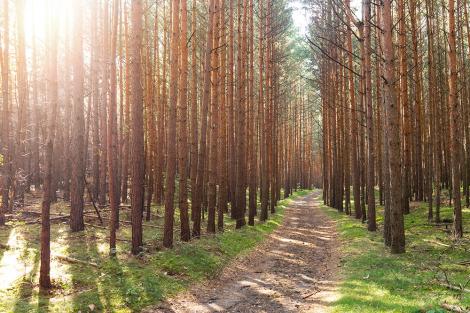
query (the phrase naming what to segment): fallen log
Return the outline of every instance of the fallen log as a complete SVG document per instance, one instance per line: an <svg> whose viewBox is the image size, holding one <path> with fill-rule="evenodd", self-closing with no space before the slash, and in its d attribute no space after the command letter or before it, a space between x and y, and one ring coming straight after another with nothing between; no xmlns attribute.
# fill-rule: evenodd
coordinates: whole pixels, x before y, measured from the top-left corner
<svg viewBox="0 0 470 313"><path fill-rule="evenodd" d="M85 226L89 226L97 228L104 229L105 229L106 231L107 227L93 224L94 223L89 223L85 222L84 224Z"/></svg>
<svg viewBox="0 0 470 313"><path fill-rule="evenodd" d="M144 227L148 227L160 229L163 228L162 226L154 225L144 223L142 224ZM124 224L126 224L131 225L132 223L131 221L121 220L120 219L119 223ZM96 218L96 216L95 216L84 214L85 217L94 218ZM110 219L105 217L102 217L103 220L110 221Z"/></svg>
<svg viewBox="0 0 470 313"><path fill-rule="evenodd" d="M54 221L60 220L68 218L70 218L70 215L66 215L62 216L56 216L51 218L50 220L51 222Z"/></svg>
<svg viewBox="0 0 470 313"><path fill-rule="evenodd" d="M450 284L444 283L440 283L440 285L449 289L462 292L470 293L470 290L459 286L455 286Z"/></svg>
<svg viewBox="0 0 470 313"><path fill-rule="evenodd" d="M20 210L19 212L22 214L30 215L34 215L39 216L41 215L41 212L39 211L34 211Z"/></svg>
<svg viewBox="0 0 470 313"><path fill-rule="evenodd" d="M52 222L65 219L70 217L69 215L66 215L62 216L57 216L50 218L50 222ZM26 225L38 224L41 223L41 219L37 219L37 220L25 222L25 226Z"/></svg>
<svg viewBox="0 0 470 313"><path fill-rule="evenodd" d="M99 266L97 263L85 261L70 257L62 255L55 255L53 256L59 260L71 263L81 264L82 265L86 265L94 267L99 268Z"/></svg>
<svg viewBox="0 0 470 313"><path fill-rule="evenodd" d="M448 304L446 303L442 303L440 306L445 309L452 312L461 313L470 313L470 311L463 308L459 306L455 305Z"/></svg>

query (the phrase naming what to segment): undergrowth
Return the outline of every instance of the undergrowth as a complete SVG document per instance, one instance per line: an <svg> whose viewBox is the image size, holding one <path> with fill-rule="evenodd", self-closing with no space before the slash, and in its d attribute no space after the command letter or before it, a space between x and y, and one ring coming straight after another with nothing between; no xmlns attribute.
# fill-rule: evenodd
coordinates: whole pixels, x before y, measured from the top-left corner
<svg viewBox="0 0 470 313"><path fill-rule="evenodd" d="M277 228L282 221L285 207L291 199L308 194L310 191L299 191L289 198L279 202L275 214L265 223L256 222L255 227L247 226L239 230L235 230L233 221L226 216L225 232L214 235L205 235L200 239L185 243L177 241L173 249L161 249L161 228L143 226L147 252L138 258L129 255L130 247L130 227L121 227L117 237L126 241L118 241L118 257L113 259L108 256L108 231L104 229L88 227L85 231L73 234L69 232L67 224L52 224L52 255L56 253L98 264L98 267L60 262L53 258L51 268L51 276L56 287L50 294L39 293L38 282L39 260L39 225L12 225L0 229L0 243L11 245L10 249L0 249L0 282L0 312L135 312L154 304L189 287L196 282L213 277L231 260L247 252ZM162 224L162 219L158 217L155 221L143 223L157 226ZM121 218L128 218L124 212ZM180 235L175 232L175 239Z"/></svg>
<svg viewBox="0 0 470 313"><path fill-rule="evenodd" d="M470 305L470 293L452 290L443 286L444 283L458 287L465 286L470 287L470 269L469 265L470 257L470 237L467 231L462 240L455 242L449 232L452 225L438 225L428 222L426 203L414 203L411 213L405 216L406 246L406 253L399 255L392 255L384 246L382 238L383 207L378 208L379 231L372 233L367 231L366 226L353 218L323 205L324 211L337 222L341 240L342 264L340 290L340 299L333 304L333 312L363 313L394 312L425 312L429 313L446 312L439 306L444 302L465 307ZM464 230L470 229L470 209L464 209ZM452 219L452 208L444 207L441 211L442 219Z"/></svg>

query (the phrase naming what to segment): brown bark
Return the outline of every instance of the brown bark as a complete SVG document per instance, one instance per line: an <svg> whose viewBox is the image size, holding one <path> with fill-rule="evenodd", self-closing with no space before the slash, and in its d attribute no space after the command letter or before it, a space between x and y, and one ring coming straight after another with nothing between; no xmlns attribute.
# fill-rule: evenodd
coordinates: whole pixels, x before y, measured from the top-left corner
<svg viewBox="0 0 470 313"><path fill-rule="evenodd" d="M100 161L100 172L99 185L98 200L99 204L103 206L106 204L107 184L107 180L108 158L107 154L108 150L107 135L107 127L109 80L110 76L108 64L109 42L109 2L104 2L102 21L102 32L100 40L101 45L100 54L101 59L100 66L100 72L101 80L100 89L101 87L100 96L100 144L100 152L101 156Z"/></svg>
<svg viewBox="0 0 470 313"><path fill-rule="evenodd" d="M451 116L450 120L451 142L452 193L454 209L454 222L453 233L454 237L459 238L463 237L461 198L460 188L461 184L460 157L461 152L460 131L460 112L458 99L457 82L457 67L455 17L455 0L449 0L449 34L448 38L449 46L449 51L448 55L449 59L449 96L448 103Z"/></svg>
<svg viewBox="0 0 470 313"><path fill-rule="evenodd" d="M92 175L93 189L92 193L94 200L97 200L99 195L100 179L100 126L99 128L100 116L99 112L100 108L100 101L98 71L99 64L98 47L99 49L98 34L98 7L96 1L93 5L91 28L91 42L92 40L90 77L91 91L92 110L91 114L93 115L92 120L93 125L92 126Z"/></svg>
<svg viewBox="0 0 470 313"><path fill-rule="evenodd" d="M39 279L40 287L47 289L52 287L50 276L50 260L51 256L50 245L50 238L51 234L50 227L51 184L52 180L53 152L53 145L56 129L56 119L58 103L57 57L57 29L56 20L52 16L48 31L47 50L48 59L47 66L47 76L48 80L47 97L51 112L48 123L48 136L46 146L45 169L44 185L41 215L41 230L40 239L41 237L40 275ZM76 5L77 9L81 10L80 6Z"/></svg>
<svg viewBox="0 0 470 313"><path fill-rule="evenodd" d="M193 215L193 229L192 233L194 237L199 237L201 229L201 209L203 201L203 196L205 176L207 139L207 118L210 99L211 70L211 57L213 46L213 38L214 31L213 27L215 14L213 14L215 7L215 0L211 0L209 8L209 17L205 51L204 52L204 79L202 104L201 113L201 122L200 135L198 159L197 178L197 184L196 197L194 202Z"/></svg>
<svg viewBox="0 0 470 313"><path fill-rule="evenodd" d="M235 125L236 127L236 151L237 157L236 161L237 167L236 176L235 205L233 209L235 210L236 228L240 228L246 224L245 218L246 202L246 180L245 171L246 161L245 157L246 143L245 125L246 109L246 76L246 61L246 17L247 11L246 0L238 2L238 44L237 65L238 84L237 95L238 109L236 113Z"/></svg>
<svg viewBox="0 0 470 313"><path fill-rule="evenodd" d="M360 188L360 182L359 165L357 149L358 143L357 136L358 138L357 123L357 112L355 94L355 87L354 76L351 72L349 75L349 89L350 111L351 116L350 121L351 151L350 149L351 155L352 181L353 189L354 206L355 218L360 219L362 215L361 207ZM353 68L352 39L351 29L353 22L350 14L348 14L349 18L349 23L347 39L347 48L349 52L348 57L348 65L351 70ZM348 9L350 9L350 1L346 0Z"/></svg>
<svg viewBox="0 0 470 313"><path fill-rule="evenodd" d="M211 66L212 70L211 75L211 93L210 124L209 128L210 132L209 136L209 158L207 196L208 202L207 231L209 233L215 233L215 216L216 208L217 190L216 186L217 182L217 155L218 126L219 116L218 93L219 83L218 79L219 45L219 9L219 0L215 0L214 11L210 12L213 21L213 44L215 48L211 58Z"/></svg>
<svg viewBox="0 0 470 313"><path fill-rule="evenodd" d="M109 59L111 67L110 72L111 81L110 82L110 96L108 122L108 131L107 138L109 185L109 194L111 214L110 229L110 254L113 255L116 253L116 230L119 224L118 217L118 213L120 201L118 178L118 140L117 117L117 83L116 60L116 53L119 11L119 0L113 0L113 17L111 47Z"/></svg>
<svg viewBox="0 0 470 313"><path fill-rule="evenodd" d="M254 81L254 36L254 1L250 0L249 7L249 78L248 82L249 84L248 88L249 106L248 133L249 139L248 143L249 155L249 168L248 173L250 173L249 178L249 215L248 224L252 226L254 225L254 218L256 214L257 208L257 160L256 156L257 152L257 139L255 125L255 104Z"/></svg>
<svg viewBox="0 0 470 313"><path fill-rule="evenodd" d="M143 0L132 0L131 5L131 18L132 26L131 30L130 61L130 73L131 95L130 103L131 107L131 132L132 136L131 149L131 177L132 185L131 189L132 223L132 253L137 256L142 250L143 241L142 234L142 215L144 203L144 188L145 172L144 168L145 158L144 150L143 107L143 94L141 78L142 74L141 64L142 34Z"/></svg>
<svg viewBox="0 0 470 313"><path fill-rule="evenodd" d="M260 18L259 35L259 60L258 62L259 70L258 103L258 115L260 126L260 138L259 142L260 148L260 196L261 200L260 217L260 221L265 221L268 217L268 204L269 194L267 166L266 137L266 121L265 112L264 77L265 79L264 70L265 61L264 63L265 52L263 40L265 39L266 23L266 17L264 14L264 1L260 0L259 3Z"/></svg>
<svg viewBox="0 0 470 313"><path fill-rule="evenodd" d="M128 27L128 11L127 6L125 6L124 19L124 38L126 51L125 54L125 59L126 64L125 71L125 99L124 120L125 126L123 132L123 142L121 142L123 153L122 152L121 193L121 201L126 203L128 198L128 186L129 168L130 146L130 127L131 129L130 120L130 100L131 96L130 75L131 70L130 69L130 44Z"/></svg>
<svg viewBox="0 0 470 313"><path fill-rule="evenodd" d="M220 125L218 133L219 136L218 141L218 167L219 171L218 173L219 189L217 203L217 227L219 231L223 231L224 225L224 213L228 211L228 186L227 151L227 117L226 94L226 38L225 15L225 0L220 0L220 13L219 22L221 26L219 35L220 37L220 61L218 70L219 92L219 103Z"/></svg>
<svg viewBox="0 0 470 313"><path fill-rule="evenodd" d="M368 231L376 231L376 221L375 198L375 162L374 139L373 110L372 98L371 59L371 4L370 0L363 0L363 7L364 29L364 48L365 54L363 57L365 81L365 102L367 114L367 145L368 149L367 176L367 209Z"/></svg>
<svg viewBox="0 0 470 313"><path fill-rule="evenodd" d="M197 72L197 55L196 32L197 28L196 19L196 0L193 0L192 9L192 19L191 24L192 30L191 51L191 101L191 137L190 160L191 197L191 220L193 221L196 214L194 211L194 204L197 200L197 196L196 190L197 190L198 156L198 107Z"/></svg>
<svg viewBox="0 0 470 313"><path fill-rule="evenodd" d="M173 64L170 73L170 79L171 83L170 88L168 116L167 159L165 199L165 218L163 243L164 247L169 248L173 246L174 203L176 169L176 146L170 142L176 138L176 130L177 126L176 119L177 115L178 93L178 76L179 52L180 30L179 31L180 0L172 0L172 31L170 41L171 43L170 64Z"/></svg>
<svg viewBox="0 0 470 313"><path fill-rule="evenodd" d="M74 149L72 153L71 199L70 227L73 232L84 230L84 224L83 215L84 201L83 197L84 191L86 162L85 159L85 131L84 108L84 84L83 53L82 24L83 20L82 11L82 4L77 4L74 21L74 30L75 38L72 51L73 65L73 96L72 145Z"/></svg>
<svg viewBox="0 0 470 313"><path fill-rule="evenodd" d="M231 218L235 219L235 211L233 210L235 202L235 184L236 174L235 131L235 107L234 90L235 86L234 67L235 44L234 41L234 0L229 0L229 31L228 74L228 87L227 94L228 116L228 137L227 141L228 145L228 189L229 199L231 203Z"/></svg>
<svg viewBox="0 0 470 313"><path fill-rule="evenodd" d="M403 111L403 143L402 141L403 153L402 185L403 201L402 206L404 215L409 213L410 190L411 168L411 152L410 148L411 144L411 137L410 114L408 95L408 81L407 77L408 73L406 41L406 30L405 7L404 0L399 0L398 5L399 31L399 58L400 74L399 95L400 99L399 101Z"/></svg>
<svg viewBox="0 0 470 313"><path fill-rule="evenodd" d="M187 34L187 0L181 0L181 29L180 42L181 58L180 62L181 66L179 93L178 120L179 118L178 131L178 140L179 178L179 203L180 217L181 239L183 241L189 241L190 237L190 233L188 209L188 161L187 163L188 149L187 120L188 94L188 57Z"/></svg>
<svg viewBox="0 0 470 313"><path fill-rule="evenodd" d="M402 207L401 177L395 173L401 173L399 125L399 111L397 104L395 90L395 82L393 62L394 57L393 48L391 0L384 0L382 3L382 45L384 61L384 73L383 77L384 83L384 102L387 108L387 121L388 147L390 175L390 219L391 241L391 253L403 253L405 249L404 222Z"/></svg>

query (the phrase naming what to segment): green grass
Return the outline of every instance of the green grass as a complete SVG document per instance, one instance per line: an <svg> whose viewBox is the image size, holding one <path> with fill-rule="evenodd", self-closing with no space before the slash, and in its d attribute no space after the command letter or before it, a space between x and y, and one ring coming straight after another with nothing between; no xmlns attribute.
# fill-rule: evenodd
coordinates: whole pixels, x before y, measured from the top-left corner
<svg viewBox="0 0 470 313"><path fill-rule="evenodd" d="M0 229L0 243L14 245L10 250L0 249L0 276L9 274L2 272L1 265L17 271L16 278L8 288L0 288L0 312L90 312L92 307L97 312L135 312L184 290L196 282L216 276L227 263L234 258L244 254L260 242L281 224L284 214L284 209L291 199L308 194L310 191L299 191L289 198L280 201L275 214L265 223L256 222L254 227L247 226L239 230L235 230L233 221L226 217L225 232L214 235L207 235L198 240L192 240L189 244L177 241L173 249L162 249L160 245L161 239L161 229L143 227L147 251L140 259L129 255L130 246L129 242L118 242L118 256L115 260L108 257L107 230L89 227L85 231L75 234L69 233L67 224L52 224L52 252L98 263L100 268L75 264L69 264L53 259L51 276L57 288L49 295L40 294L38 286L39 256L39 225L25 225L17 224ZM130 227L120 227L118 238L130 239ZM161 218L152 221L152 225L161 225ZM175 240L180 234L175 232ZM127 218L123 212L122 218Z"/></svg>
<svg viewBox="0 0 470 313"><path fill-rule="evenodd" d="M391 255L383 244L381 228L383 216L383 208L378 209L379 232L373 233L368 232L365 225L351 217L339 213L334 209L324 206L325 212L337 222L341 240L341 260L342 266L339 292L341 297L333 304L333 312L363 313L394 312L446 312L440 308L440 304L444 302L455 304L463 307L470 306L470 294L450 290L440 286L440 281L445 281L445 274L452 285L465 285L470 279L470 265L458 265L462 261L470 261L470 237L467 232L462 240L454 243L450 235L443 226L434 226L429 224L427 220L427 206L421 202L405 219L406 243L406 253L399 255ZM470 209L464 209L464 229L470 229ZM452 218L452 208L446 207L441 210L441 218Z"/></svg>

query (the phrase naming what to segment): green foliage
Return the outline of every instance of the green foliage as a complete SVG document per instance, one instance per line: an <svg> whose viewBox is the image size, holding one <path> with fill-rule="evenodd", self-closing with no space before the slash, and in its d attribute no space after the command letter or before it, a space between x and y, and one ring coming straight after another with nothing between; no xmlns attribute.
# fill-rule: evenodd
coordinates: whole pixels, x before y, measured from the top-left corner
<svg viewBox="0 0 470 313"><path fill-rule="evenodd" d="M140 258L129 256L130 245L126 242L118 242L118 258L108 257L107 230L89 227L83 232L73 234L68 231L67 225L59 224L52 224L53 252L97 263L99 268L76 264L64 264L53 260L52 269L52 276L57 287L51 295L40 294L37 285L39 265L39 225L16 226L15 231L21 234L20 256L21 262L32 269L15 283L13 287L7 290L0 289L0 312L127 312L136 312L165 298L180 292L196 282L214 277L233 258L247 252L279 226L282 221L285 207L292 198L308 194L308 191L299 191L290 198L280 201L276 212L265 224L257 221L254 227L247 226L239 230L235 230L233 221L226 217L225 232L214 235L203 236L200 240L193 240L189 243L177 242L174 249L160 249L161 228L145 228L145 241L152 244L147 247L149 251ZM0 229L0 243L5 243L10 236L11 229ZM130 227L121 227L117 238L130 238ZM0 250L0 262L2 259L2 250ZM123 211L122 218L127 218Z"/></svg>
<svg viewBox="0 0 470 313"><path fill-rule="evenodd" d="M323 207L326 213L338 222L338 229L342 242L341 246L342 258L342 278L340 288L341 297L333 304L334 312L358 312L362 313L395 312L403 313L432 312L436 313L446 312L438 307L442 302L454 303L464 306L470 306L470 295L442 287L439 282L445 280L445 274L453 285L464 285L470 280L470 270L468 266L459 265L458 262L470 260L469 243L470 238L467 233L461 242L454 242L444 226L434 226L427 221L427 207L423 204L413 209L411 213L405 217L405 223L407 246L407 253L400 255L391 255L383 245L382 232L372 233L367 231L365 225L351 217L339 213L335 210L327 207ZM446 207L441 210L442 218L452 218L452 208ZM470 228L470 209L464 210L465 229ZM378 213L379 229L382 229L383 209L379 208Z"/></svg>

